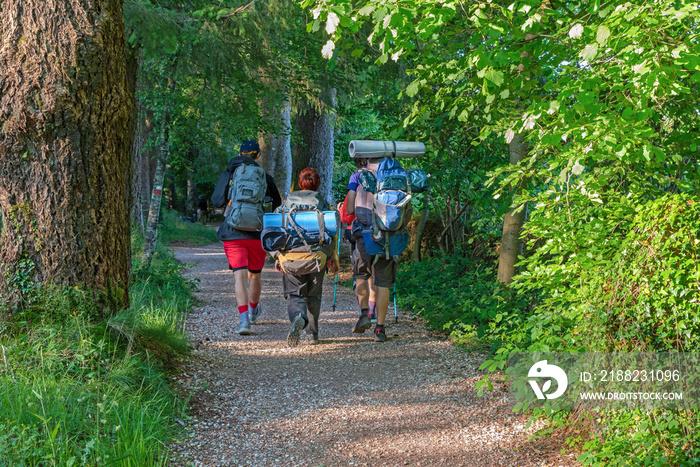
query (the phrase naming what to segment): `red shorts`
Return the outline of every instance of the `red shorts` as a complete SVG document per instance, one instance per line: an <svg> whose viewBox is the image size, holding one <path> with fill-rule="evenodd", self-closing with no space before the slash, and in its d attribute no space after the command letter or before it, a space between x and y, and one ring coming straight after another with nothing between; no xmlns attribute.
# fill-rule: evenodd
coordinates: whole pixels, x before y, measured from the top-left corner
<svg viewBox="0 0 700 467"><path fill-rule="evenodd" d="M261 240L257 239L241 239L237 240L224 241L224 248L229 264L229 269L234 271L243 269L247 269L252 273L260 273L263 269L266 257L266 252L262 249Z"/></svg>

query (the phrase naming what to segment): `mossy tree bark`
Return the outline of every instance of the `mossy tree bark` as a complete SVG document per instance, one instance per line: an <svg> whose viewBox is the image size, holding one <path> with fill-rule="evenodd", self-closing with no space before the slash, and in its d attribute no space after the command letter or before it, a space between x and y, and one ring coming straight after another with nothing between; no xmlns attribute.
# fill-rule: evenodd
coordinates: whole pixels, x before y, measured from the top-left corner
<svg viewBox="0 0 700 467"><path fill-rule="evenodd" d="M320 175L321 183L318 191L330 205L333 202L332 195L333 167L334 163L334 137L336 98L337 93L335 88L331 88L326 93L325 99L326 107L317 116L313 130L310 166L318 170Z"/></svg>
<svg viewBox="0 0 700 467"><path fill-rule="evenodd" d="M312 167L319 171L321 179L321 184L318 191L328 203L332 203L332 186L334 151L334 133L336 98L336 88L331 88L325 94L321 108L302 102L298 110L295 127L299 135L294 151L292 185L296 185L299 173L306 167Z"/></svg>
<svg viewBox="0 0 700 467"><path fill-rule="evenodd" d="M271 106L266 102L261 105L266 119L271 121L277 130L260 134L258 140L261 150L260 162L264 170L274 178L279 191L283 197L291 191L292 179L291 127L291 109L289 103L285 102L279 107Z"/></svg>
<svg viewBox="0 0 700 467"><path fill-rule="evenodd" d="M506 214L503 225L502 238L499 257L499 261L497 277L500 282L507 283L511 283L516 271L515 265L518 261L518 256L522 255L523 247L523 243L520 237L527 213L527 205L523 205L515 208ZM511 141L509 145L510 157L510 164L515 165L526 157L528 151L526 143L522 135L516 134ZM518 194L516 189L514 196Z"/></svg>
<svg viewBox="0 0 700 467"><path fill-rule="evenodd" d="M139 231L143 234L145 233L145 227L144 204L148 204L144 199L151 191L144 191L144 184L149 182L143 179L149 175L143 171L145 154L145 146L148 136L147 132L145 107L143 103L140 99L135 99L136 111L136 118L134 124L134 132L131 150L132 160L131 191L131 206L130 213L132 226L138 226ZM143 60L143 51L135 52L131 53L136 67L136 75L139 66ZM142 84L135 80L134 87L138 90L142 89Z"/></svg>
<svg viewBox="0 0 700 467"><path fill-rule="evenodd" d="M128 305L128 281L130 269L129 215L130 151L134 110L133 85L128 72L121 0L3 0L0 13L0 209L6 221L0 233L0 292L6 305L17 305L26 299L26 288L18 287L15 278L21 275L34 283L74 286L95 291L110 311Z"/></svg>

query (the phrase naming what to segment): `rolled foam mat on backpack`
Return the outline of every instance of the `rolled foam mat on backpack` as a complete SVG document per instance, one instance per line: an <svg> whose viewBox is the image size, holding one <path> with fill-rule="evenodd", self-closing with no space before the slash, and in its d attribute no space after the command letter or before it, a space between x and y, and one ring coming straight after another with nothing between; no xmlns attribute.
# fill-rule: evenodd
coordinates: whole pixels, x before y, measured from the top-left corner
<svg viewBox="0 0 700 467"><path fill-rule="evenodd" d="M352 140L349 144L349 155L353 158L380 158L394 155L394 157L403 158L415 158L423 156L425 152L425 145L420 142L379 141L357 140Z"/></svg>
<svg viewBox="0 0 700 467"><path fill-rule="evenodd" d="M291 214L295 221L300 228L309 231L318 231L319 229L317 212L312 211L302 211ZM338 215L336 211L323 211L324 223L324 228L332 237L336 235L338 224ZM289 216L289 213L266 213L263 218L263 228L274 227L283 227L284 216ZM292 229L290 222L287 220L286 224Z"/></svg>

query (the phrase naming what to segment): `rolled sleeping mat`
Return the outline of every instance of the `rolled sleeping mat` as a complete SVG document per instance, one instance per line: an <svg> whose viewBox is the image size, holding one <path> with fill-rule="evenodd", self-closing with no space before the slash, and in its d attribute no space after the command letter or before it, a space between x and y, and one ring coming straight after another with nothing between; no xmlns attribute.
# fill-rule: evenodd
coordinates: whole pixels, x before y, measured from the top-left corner
<svg viewBox="0 0 700 467"><path fill-rule="evenodd" d="M300 211L292 214L294 220L301 229L308 231L319 231L318 214L313 211ZM283 227L283 224L287 225L289 230L293 229L292 224L283 218L290 216L290 213L266 213L263 217L263 228L274 227ZM323 211L324 223L324 229L329 233L331 237L335 236L337 232L339 221L339 217L337 211Z"/></svg>
<svg viewBox="0 0 700 467"><path fill-rule="evenodd" d="M371 159L392 156L400 158L417 158L423 156L425 152L425 145L420 142L379 141L361 140L352 140L349 145L349 153L352 158L367 158Z"/></svg>

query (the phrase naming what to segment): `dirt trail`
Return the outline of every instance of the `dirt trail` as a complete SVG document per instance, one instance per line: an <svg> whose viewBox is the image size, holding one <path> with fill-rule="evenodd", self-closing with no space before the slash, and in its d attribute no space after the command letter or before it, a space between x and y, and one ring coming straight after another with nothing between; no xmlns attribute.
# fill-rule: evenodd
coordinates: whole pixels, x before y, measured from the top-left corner
<svg viewBox="0 0 700 467"><path fill-rule="evenodd" d="M332 312L333 280L326 277L320 324L320 346L309 346L304 340L296 349L287 348L286 337L290 326L286 314L286 302L281 294L281 276L269 264L263 272L262 319L252 328L253 336L239 336L233 331L239 322L233 292L234 282L220 244L175 248L176 258L193 266L186 275L200 280L197 295L203 304L187 320L187 329L196 351L179 381L184 389L191 392L192 419L188 421L188 438L175 445L172 465L218 466L251 465L340 466L353 465L544 466L577 465L570 455L560 455L561 443L528 440L527 418L511 413L512 403L502 387L480 398L474 390L483 356L460 351L448 341L430 334L421 323L400 312L398 325L388 319L387 343L373 343L371 331L359 336L350 333L357 316L357 304L352 292L339 285L336 310Z"/></svg>

